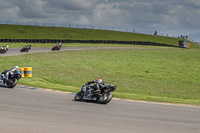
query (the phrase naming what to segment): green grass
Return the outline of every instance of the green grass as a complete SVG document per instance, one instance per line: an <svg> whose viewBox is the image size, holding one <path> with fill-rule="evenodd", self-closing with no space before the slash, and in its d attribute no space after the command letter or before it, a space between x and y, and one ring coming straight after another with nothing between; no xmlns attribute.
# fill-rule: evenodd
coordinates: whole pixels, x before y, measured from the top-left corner
<svg viewBox="0 0 200 133"><path fill-rule="evenodd" d="M26 67L28 66L33 67L33 78L23 78L19 80L19 83L37 87L56 89L74 92L79 91L81 86L85 83L94 79L101 78L110 84L113 84L118 86L117 90L113 93L114 97L139 100L167 102L200 105L200 53L200 49L190 49L168 48L155 48L151 49L142 49L112 50L98 50L66 51L54 52L38 53L14 56L6 57L0 57L0 67L0 71L11 68L16 65L22 67Z"/></svg>
<svg viewBox="0 0 200 133"><path fill-rule="evenodd" d="M178 46L178 42L180 39L169 37L157 36L149 35L134 33L121 32L104 30L84 29L71 28L55 27L44 27L34 26L14 25L10 25L0 24L0 39L51 39L70 39L74 40L78 39L83 40L108 40L129 41L146 41L174 45ZM197 45L191 42L191 47L198 47Z"/></svg>

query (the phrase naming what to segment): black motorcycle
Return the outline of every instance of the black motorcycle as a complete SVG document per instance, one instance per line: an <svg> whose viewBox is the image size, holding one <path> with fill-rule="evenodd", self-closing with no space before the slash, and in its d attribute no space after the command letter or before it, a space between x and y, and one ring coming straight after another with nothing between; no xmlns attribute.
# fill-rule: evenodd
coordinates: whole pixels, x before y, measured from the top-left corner
<svg viewBox="0 0 200 133"><path fill-rule="evenodd" d="M4 87L11 88L15 87L18 82L18 81L21 77L21 76L20 72L16 72L10 73L9 72L8 79L4 79L6 78L2 75L4 75L10 70L5 70L7 71L2 72L0 76L0 86Z"/></svg>
<svg viewBox="0 0 200 133"><path fill-rule="evenodd" d="M28 46L24 46L20 51L21 52L27 52L31 49L31 45L26 45Z"/></svg>
<svg viewBox="0 0 200 133"><path fill-rule="evenodd" d="M81 91L77 93L74 97L75 102L76 101L80 101L84 100L89 101L94 101L101 104L105 104L109 103L112 99L113 96L112 96L111 92L116 91L114 90L118 87L117 86L111 85L106 85L106 87L100 89L100 92L97 93L95 90L95 85L89 85L91 86L85 85L84 84L81 88ZM93 89L89 89L90 86ZM90 95L88 97L88 94L92 94ZM84 91L85 90L87 91ZM89 92L90 91L92 92Z"/></svg>

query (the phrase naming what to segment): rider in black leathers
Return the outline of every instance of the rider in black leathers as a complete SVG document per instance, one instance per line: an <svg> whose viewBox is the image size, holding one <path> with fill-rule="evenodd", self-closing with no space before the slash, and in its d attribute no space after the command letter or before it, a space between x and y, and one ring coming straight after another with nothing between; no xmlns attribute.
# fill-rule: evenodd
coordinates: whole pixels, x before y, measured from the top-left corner
<svg viewBox="0 0 200 133"><path fill-rule="evenodd" d="M29 49L30 50L31 49L31 45L26 45L28 46L24 46L24 50L28 50Z"/></svg>
<svg viewBox="0 0 200 133"><path fill-rule="evenodd" d="M102 81L102 79L96 79L98 80L94 80L89 82L85 84L87 87L87 95L90 96L91 94L91 90L94 89L95 89L94 93L99 93L101 88L107 87L105 86L107 85L106 82ZM95 87L93 88L88 85L92 84L95 83Z"/></svg>

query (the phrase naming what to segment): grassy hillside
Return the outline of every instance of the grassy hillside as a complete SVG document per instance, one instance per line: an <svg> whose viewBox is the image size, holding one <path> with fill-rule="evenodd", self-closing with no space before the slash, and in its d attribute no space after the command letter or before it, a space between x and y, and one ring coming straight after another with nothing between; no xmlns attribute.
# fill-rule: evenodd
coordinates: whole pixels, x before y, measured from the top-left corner
<svg viewBox="0 0 200 133"><path fill-rule="evenodd" d="M130 33L114 31L103 30L83 29L72 28L52 27L45 27L33 26L13 25L9 25L1 24L0 27L0 39L70 39L91 40L109 40L130 41L148 41L152 42L168 44L173 45L178 45L178 42L180 39L170 37L166 37L149 35L134 33ZM192 43L192 46L196 47L196 45Z"/></svg>

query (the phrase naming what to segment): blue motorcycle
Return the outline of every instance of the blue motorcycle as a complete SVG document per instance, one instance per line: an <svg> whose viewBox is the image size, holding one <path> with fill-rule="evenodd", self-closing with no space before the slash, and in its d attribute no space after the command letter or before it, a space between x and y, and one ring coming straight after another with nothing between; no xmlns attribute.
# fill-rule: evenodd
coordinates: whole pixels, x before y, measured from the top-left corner
<svg viewBox="0 0 200 133"><path fill-rule="evenodd" d="M18 81L21 77L20 71L9 72L11 71L7 70L5 70L7 71L2 72L0 76L0 86L9 88L13 88L17 85ZM5 78L6 73L10 73L8 75L8 78Z"/></svg>

